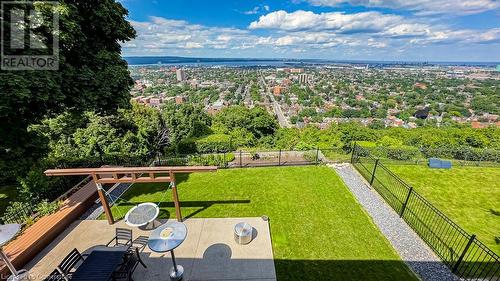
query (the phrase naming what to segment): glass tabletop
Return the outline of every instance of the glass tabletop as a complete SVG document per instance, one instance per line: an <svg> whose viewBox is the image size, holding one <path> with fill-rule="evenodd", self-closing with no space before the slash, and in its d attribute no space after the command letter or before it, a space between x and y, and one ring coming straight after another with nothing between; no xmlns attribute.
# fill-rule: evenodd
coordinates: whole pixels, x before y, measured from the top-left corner
<svg viewBox="0 0 500 281"><path fill-rule="evenodd" d="M19 224L6 224L4 225L0 225L0 246L3 246L13 238L14 238L21 228L21 225Z"/></svg>
<svg viewBox="0 0 500 281"><path fill-rule="evenodd" d="M148 245L151 250L155 252L167 252L172 250L178 247L185 239L187 235L187 228L185 224L181 222L174 221L172 222L168 222L153 230L150 236L148 241Z"/></svg>
<svg viewBox="0 0 500 281"><path fill-rule="evenodd" d="M125 219L126 223L133 226L141 226L146 224L156 219L159 213L159 209L157 205L153 203L143 203L134 207L127 212Z"/></svg>

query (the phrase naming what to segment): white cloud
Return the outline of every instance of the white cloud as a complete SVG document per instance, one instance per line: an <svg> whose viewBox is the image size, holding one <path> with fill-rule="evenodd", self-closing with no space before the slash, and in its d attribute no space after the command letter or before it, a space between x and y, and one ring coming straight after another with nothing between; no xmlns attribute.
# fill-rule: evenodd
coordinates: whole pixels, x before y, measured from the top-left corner
<svg viewBox="0 0 500 281"><path fill-rule="evenodd" d="M251 15L259 13L260 7L257 6L255 7L251 10L243 12L243 13L247 15Z"/></svg>
<svg viewBox="0 0 500 281"><path fill-rule="evenodd" d="M347 38L353 40L369 36L373 40L379 39L406 40L410 43L420 43L418 44L459 42L466 43L483 43L494 42L498 40L500 28L487 30L456 30L444 25L433 25L404 18L401 16L389 14L383 14L375 11L350 14L339 12L321 13L317 14L313 12L300 10L291 13L281 10L265 14L249 25L249 29L261 29L274 30L278 33L286 33L287 35L280 37L276 44L281 45L290 45L296 42L311 42L320 38L318 44L325 42L324 38L337 37ZM387 41L383 44L372 44L372 46L388 46ZM300 33L299 37L294 33Z"/></svg>
<svg viewBox="0 0 500 281"><path fill-rule="evenodd" d="M158 17L150 17L148 21L132 23L137 32L137 38L122 45L125 55L179 55L251 57L263 56L268 57L276 56L281 57L305 52L307 57L316 57L320 54L360 54L379 55L384 52L390 55L396 53L407 54L416 48L449 44L456 46L465 46L495 44L500 45L500 28L485 30L458 30L442 25L432 25L407 19L397 15L368 12L351 14L339 13L316 13L305 11L290 12L278 11L261 16L257 21L251 23L248 29L198 25L181 20L175 20ZM253 29L264 29L258 31Z"/></svg>
<svg viewBox="0 0 500 281"><path fill-rule="evenodd" d="M353 14L348 14L341 12L334 12L317 14L310 11L305 11L301 10L290 13L280 10L261 16L258 21L251 22L249 29L276 29L288 31L313 30L329 30L341 33L379 32L385 29L389 26L395 26L404 20L399 16L386 14L382 14L378 12L365 12Z"/></svg>
<svg viewBox="0 0 500 281"><path fill-rule="evenodd" d="M313 5L322 6L337 6L344 3L348 3L352 5L370 7L379 7L395 9L403 9L417 12L417 13L422 15L439 14L473 14L480 13L485 11L499 9L500 7L500 1L496 0L305 0Z"/></svg>
<svg viewBox="0 0 500 281"><path fill-rule="evenodd" d="M243 14L248 15L260 14L266 12L268 12L270 10L270 6L268 5L259 5L261 6L256 6L252 9L247 11L242 12Z"/></svg>

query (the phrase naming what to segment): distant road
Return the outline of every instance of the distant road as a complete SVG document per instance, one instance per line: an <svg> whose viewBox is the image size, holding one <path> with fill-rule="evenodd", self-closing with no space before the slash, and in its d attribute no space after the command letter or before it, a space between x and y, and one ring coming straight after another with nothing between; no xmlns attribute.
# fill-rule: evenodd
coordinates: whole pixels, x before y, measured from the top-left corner
<svg viewBox="0 0 500 281"><path fill-rule="evenodd" d="M265 92L267 93L272 105L273 110L278 119L278 120L280 127L285 128L290 128L291 126L287 119L284 115L282 111L281 107L272 94L267 91L268 88L265 80L261 75L261 81L265 88Z"/></svg>

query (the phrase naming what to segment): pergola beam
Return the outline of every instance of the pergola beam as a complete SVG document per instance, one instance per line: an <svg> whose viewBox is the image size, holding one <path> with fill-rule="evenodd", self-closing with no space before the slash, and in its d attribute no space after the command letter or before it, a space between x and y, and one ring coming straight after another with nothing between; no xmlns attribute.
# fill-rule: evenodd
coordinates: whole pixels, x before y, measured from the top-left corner
<svg viewBox="0 0 500 281"><path fill-rule="evenodd" d="M211 172L217 171L217 166L201 166L183 167L176 166L172 167L112 167L90 168L60 169L49 169L44 172L46 176L63 176L86 175L91 175L97 187L98 194L109 224L113 224L114 220L105 192L102 187L102 184L123 183L172 183L172 194L175 207L177 220L182 222L182 216L175 178L176 173Z"/></svg>
<svg viewBox="0 0 500 281"><path fill-rule="evenodd" d="M112 176L114 173L119 174L129 174L134 173L138 174L143 173L155 173L153 174L163 173L167 174L171 172L178 173L208 172L216 171L218 167L214 166L174 166L170 167L112 167L90 168L81 168L59 169L49 169L44 172L46 176L82 175L87 175L98 174Z"/></svg>

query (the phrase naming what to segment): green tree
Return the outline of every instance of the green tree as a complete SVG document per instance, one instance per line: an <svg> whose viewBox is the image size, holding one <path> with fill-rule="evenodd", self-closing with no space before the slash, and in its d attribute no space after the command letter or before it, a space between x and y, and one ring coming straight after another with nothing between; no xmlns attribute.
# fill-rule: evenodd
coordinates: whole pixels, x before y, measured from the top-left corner
<svg viewBox="0 0 500 281"><path fill-rule="evenodd" d="M227 134L236 129L242 128L253 134L257 139L268 135L273 135L277 128L277 123L274 117L269 114L265 109L258 107L251 109L241 106L233 106L224 109L215 116L213 122L213 126L214 130Z"/></svg>
<svg viewBox="0 0 500 281"><path fill-rule="evenodd" d="M166 127L168 130L170 144L173 148L185 140L198 137L208 134L211 123L211 119L205 112L202 107L191 105L193 104L183 104L179 105L171 104L163 109L162 114Z"/></svg>
<svg viewBox="0 0 500 281"><path fill-rule="evenodd" d="M129 91L133 83L128 71L126 62L121 58L120 42L125 42L135 37L135 31L126 19L127 11L120 3L113 0L92 1L76 0L61 0L58 10L60 19L59 30L60 38L59 61L59 71L0 71L0 133L0 169L16 170L20 173L24 171L47 152L44 142L27 129L32 124L39 123L43 118L67 111L81 113L86 110L94 110L105 113L114 113L118 108L128 106ZM39 4L34 6L42 15L47 16L53 12L49 5ZM36 29L42 34L53 33L50 26L42 25ZM2 21L4 28L8 27L7 21ZM9 44L6 39L2 44Z"/></svg>

